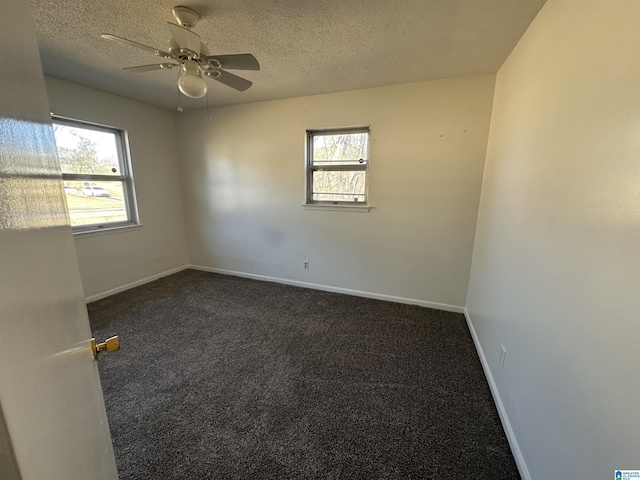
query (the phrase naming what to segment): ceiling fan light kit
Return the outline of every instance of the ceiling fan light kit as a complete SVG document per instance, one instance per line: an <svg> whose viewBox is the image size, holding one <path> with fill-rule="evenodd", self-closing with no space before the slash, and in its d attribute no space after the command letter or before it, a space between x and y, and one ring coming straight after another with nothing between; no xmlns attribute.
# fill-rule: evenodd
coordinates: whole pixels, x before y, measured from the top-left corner
<svg viewBox="0 0 640 480"><path fill-rule="evenodd" d="M207 83L202 79L200 71L197 64L194 60L185 60L181 67L181 72L178 81L178 87L181 93L190 98L202 98L207 92Z"/></svg>
<svg viewBox="0 0 640 480"><path fill-rule="evenodd" d="M172 37L169 43L168 52L111 34L101 34L102 38L114 41L148 51L164 59L173 61L178 63L170 63L166 62L132 67L125 67L124 70L139 73L155 70L171 69L177 67L181 68L177 83L179 91L186 96L192 98L201 98L205 96L208 88L203 76L213 79L239 91L246 91L253 83L226 70L260 70L260 66L257 60L252 54L210 55L207 47L200 41L200 37L191 30L200 20L200 15L190 8L183 6L176 6L171 10L178 24L167 22Z"/></svg>

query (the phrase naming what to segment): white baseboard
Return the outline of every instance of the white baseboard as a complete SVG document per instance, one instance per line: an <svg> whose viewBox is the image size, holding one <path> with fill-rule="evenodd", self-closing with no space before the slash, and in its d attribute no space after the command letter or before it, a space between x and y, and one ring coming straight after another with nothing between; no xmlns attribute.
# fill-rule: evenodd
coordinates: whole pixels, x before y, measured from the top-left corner
<svg viewBox="0 0 640 480"><path fill-rule="evenodd" d="M399 303L408 304L457 313L464 313L464 307L409 298L375 293L319 284L268 276L209 267L194 265L189 265L188 268L204 271L265 281L278 283L306 288L369 298Z"/></svg>
<svg viewBox="0 0 640 480"><path fill-rule="evenodd" d="M162 272L139 280L101 293L84 298L87 304L98 300L136 287L156 280L160 278L165 277L189 268L188 264L183 266L179 267Z"/></svg>
<svg viewBox="0 0 640 480"><path fill-rule="evenodd" d="M498 390L481 345L476 333L467 308L465 306L464 314L487 380L505 432L519 472L523 480L531 480L531 477L520 449Z"/></svg>

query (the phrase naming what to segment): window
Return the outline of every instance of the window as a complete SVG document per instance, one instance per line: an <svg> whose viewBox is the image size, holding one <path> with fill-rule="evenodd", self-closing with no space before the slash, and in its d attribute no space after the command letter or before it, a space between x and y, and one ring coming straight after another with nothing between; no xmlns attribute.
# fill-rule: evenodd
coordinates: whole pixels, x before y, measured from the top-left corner
<svg viewBox="0 0 640 480"><path fill-rule="evenodd" d="M71 223L74 233L81 233L137 225L138 219L125 131L113 128L53 116L53 125Z"/></svg>
<svg viewBox="0 0 640 480"><path fill-rule="evenodd" d="M325 130L307 130L306 189L306 205L327 206L346 206L350 207L367 205L367 175L369 159L369 127L352 128Z"/></svg>

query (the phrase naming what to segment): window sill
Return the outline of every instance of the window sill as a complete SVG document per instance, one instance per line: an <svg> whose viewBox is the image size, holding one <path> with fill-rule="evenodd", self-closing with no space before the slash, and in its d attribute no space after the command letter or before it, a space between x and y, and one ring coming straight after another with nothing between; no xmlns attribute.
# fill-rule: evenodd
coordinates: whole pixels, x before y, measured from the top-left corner
<svg viewBox="0 0 640 480"><path fill-rule="evenodd" d="M74 238L84 238L93 236L98 235L119 233L132 230L138 229L142 227L142 224L132 224L128 225L121 225L109 227L99 228L88 230L83 230L73 231Z"/></svg>
<svg viewBox="0 0 640 480"><path fill-rule="evenodd" d="M334 211L338 211L360 213L368 213L372 207L367 205L342 205L320 204L302 204L303 208L306 210Z"/></svg>

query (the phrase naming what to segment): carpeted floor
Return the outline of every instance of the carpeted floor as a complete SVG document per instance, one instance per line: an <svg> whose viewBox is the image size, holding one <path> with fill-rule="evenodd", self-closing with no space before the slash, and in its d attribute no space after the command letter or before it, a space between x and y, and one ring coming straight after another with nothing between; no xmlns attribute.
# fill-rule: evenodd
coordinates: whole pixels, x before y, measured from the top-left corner
<svg viewBox="0 0 640 480"><path fill-rule="evenodd" d="M99 366L109 420L121 480L144 479L516 479L520 479L463 316L424 308L189 270L87 305L94 334L99 340L118 333L122 351L101 356Z"/></svg>

